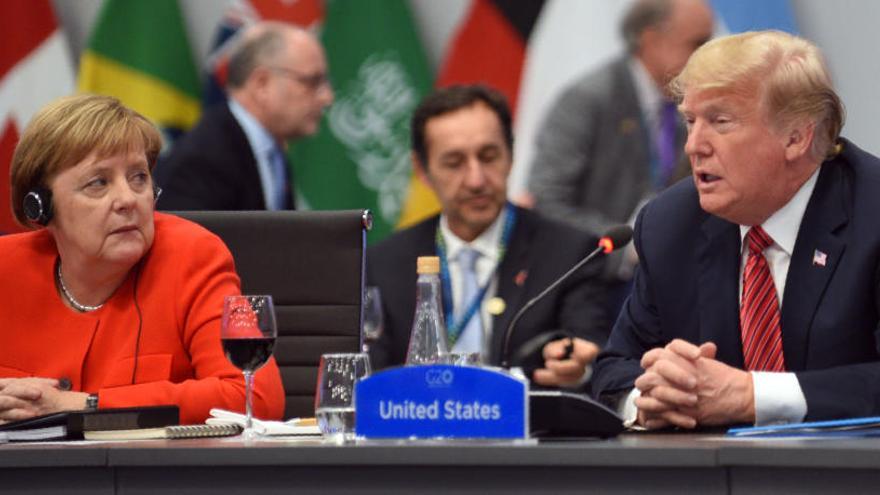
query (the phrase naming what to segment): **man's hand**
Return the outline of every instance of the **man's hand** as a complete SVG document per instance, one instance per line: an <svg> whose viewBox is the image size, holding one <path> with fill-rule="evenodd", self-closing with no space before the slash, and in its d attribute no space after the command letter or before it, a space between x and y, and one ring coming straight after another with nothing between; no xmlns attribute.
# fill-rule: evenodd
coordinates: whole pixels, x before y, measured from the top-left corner
<svg viewBox="0 0 880 495"><path fill-rule="evenodd" d="M649 351L642 357L641 366L645 371L634 383L641 393L634 403L638 409L638 422L649 429L655 429L676 426L684 428L694 428L697 424L697 420L692 413L688 415L684 410L691 410L698 405L697 387L698 383L697 360L701 357L702 348L677 338L662 348L656 348Z"/></svg>
<svg viewBox="0 0 880 495"><path fill-rule="evenodd" d="M580 338L564 338L547 343L542 351L545 362L545 367L534 371L533 380L540 385L549 386L571 386L580 384L588 365L594 361L600 350L596 344ZM571 345L571 354L566 358L567 349Z"/></svg>
<svg viewBox="0 0 880 495"><path fill-rule="evenodd" d="M708 343L703 345L706 349L706 355L697 360L696 366L699 379L697 389L698 400L696 408L684 412L695 417L698 423L702 425L723 425L735 423L755 423L754 387L752 377L749 372L734 368L714 359L716 348L714 344Z"/></svg>
<svg viewBox="0 0 880 495"><path fill-rule="evenodd" d="M698 347L683 340L675 340L663 348L653 349L644 355L641 363L645 371L634 383L643 395L635 400L639 409L638 422L649 429L677 426L684 428L693 428L699 425L721 425L733 423L752 423L755 417L753 383L750 373L729 366L715 359L717 348L714 343L706 343Z"/></svg>

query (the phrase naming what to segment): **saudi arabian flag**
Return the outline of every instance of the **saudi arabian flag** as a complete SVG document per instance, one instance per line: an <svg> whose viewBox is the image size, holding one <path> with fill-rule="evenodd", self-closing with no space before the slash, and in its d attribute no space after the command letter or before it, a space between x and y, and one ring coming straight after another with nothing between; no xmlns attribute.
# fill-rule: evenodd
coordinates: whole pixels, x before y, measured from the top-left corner
<svg viewBox="0 0 880 495"><path fill-rule="evenodd" d="M162 129L168 143L192 126L198 119L200 112L200 83L177 0L152 0L148 1L106 0L81 59L78 87L80 91L116 96L126 105L141 113Z"/></svg>
<svg viewBox="0 0 880 495"><path fill-rule="evenodd" d="M370 237L371 242L386 236L397 224L409 193L412 171L410 159L409 118L420 100L431 88L431 75L407 5L403 0L328 0L326 7L322 38L327 54L330 76L337 98L325 115L319 134L294 145L291 156L301 203L313 209L372 209L374 216L374 227Z"/></svg>

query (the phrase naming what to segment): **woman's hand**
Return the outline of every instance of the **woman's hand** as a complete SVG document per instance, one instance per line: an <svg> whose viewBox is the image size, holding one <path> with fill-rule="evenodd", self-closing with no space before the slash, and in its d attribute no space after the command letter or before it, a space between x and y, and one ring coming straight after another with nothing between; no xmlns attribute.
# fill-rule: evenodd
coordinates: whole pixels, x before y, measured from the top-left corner
<svg viewBox="0 0 880 495"><path fill-rule="evenodd" d="M10 378L0 379L0 424L65 410L77 410L84 409L88 393L66 391L60 390L58 380L50 378L27 377L29 378Z"/></svg>

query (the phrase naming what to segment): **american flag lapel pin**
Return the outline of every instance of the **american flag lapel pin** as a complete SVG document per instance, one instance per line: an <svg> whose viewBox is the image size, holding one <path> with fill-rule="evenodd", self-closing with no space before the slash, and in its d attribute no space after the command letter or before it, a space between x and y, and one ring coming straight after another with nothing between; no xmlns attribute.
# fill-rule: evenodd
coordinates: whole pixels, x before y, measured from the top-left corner
<svg viewBox="0 0 880 495"><path fill-rule="evenodd" d="M812 263L814 266L825 267L827 262L827 254L817 249L814 252Z"/></svg>
<svg viewBox="0 0 880 495"><path fill-rule="evenodd" d="M518 272L515 277L514 280L515 285L521 288L524 284L528 275L527 270L523 269Z"/></svg>

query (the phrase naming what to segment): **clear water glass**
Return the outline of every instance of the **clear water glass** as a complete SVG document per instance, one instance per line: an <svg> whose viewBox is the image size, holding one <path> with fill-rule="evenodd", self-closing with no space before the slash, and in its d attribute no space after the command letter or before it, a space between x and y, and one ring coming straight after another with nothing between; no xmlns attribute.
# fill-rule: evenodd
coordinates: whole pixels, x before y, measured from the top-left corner
<svg viewBox="0 0 880 495"><path fill-rule="evenodd" d="M354 386L358 380L369 375L371 371L368 355L364 353L335 353L322 355L319 366L315 400L315 413L319 428L325 438L340 443L352 442L355 438L355 415Z"/></svg>

